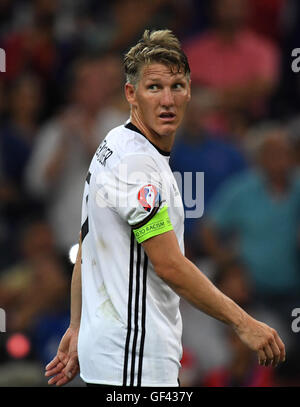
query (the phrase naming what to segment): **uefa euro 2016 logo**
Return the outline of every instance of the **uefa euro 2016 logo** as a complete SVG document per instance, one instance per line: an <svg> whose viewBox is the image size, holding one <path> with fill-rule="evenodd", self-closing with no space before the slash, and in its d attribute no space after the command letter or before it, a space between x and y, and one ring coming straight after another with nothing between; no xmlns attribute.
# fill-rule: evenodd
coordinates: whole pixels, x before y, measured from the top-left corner
<svg viewBox="0 0 300 407"><path fill-rule="evenodd" d="M138 200L143 207L147 212L150 212L154 207L158 207L160 205L161 201L160 195L155 186L149 184L144 186L139 190L138 195Z"/></svg>
<svg viewBox="0 0 300 407"><path fill-rule="evenodd" d="M0 309L0 332L6 332L6 315L5 311L1 308Z"/></svg>
<svg viewBox="0 0 300 407"><path fill-rule="evenodd" d="M4 49L0 48L0 72L6 72L6 54Z"/></svg>

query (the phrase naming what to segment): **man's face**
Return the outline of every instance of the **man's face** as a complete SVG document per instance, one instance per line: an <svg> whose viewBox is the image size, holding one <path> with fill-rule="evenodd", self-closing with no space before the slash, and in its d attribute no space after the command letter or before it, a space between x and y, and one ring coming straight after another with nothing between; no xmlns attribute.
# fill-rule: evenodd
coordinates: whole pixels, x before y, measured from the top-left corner
<svg viewBox="0 0 300 407"><path fill-rule="evenodd" d="M263 146L261 151L260 158L262 167L269 176L273 180L285 178L293 167L293 157L291 147L287 140L287 136L281 133L277 134L276 133L266 141Z"/></svg>
<svg viewBox="0 0 300 407"><path fill-rule="evenodd" d="M98 111L98 110L104 102L107 93L107 89L108 85L103 76L102 70L103 68L103 63L100 59L99 61L87 62L83 66L79 67L74 85L74 94L75 102L87 109L93 111Z"/></svg>
<svg viewBox="0 0 300 407"><path fill-rule="evenodd" d="M186 106L190 98L190 83L183 73L174 73L165 65L158 63L154 63L143 67L140 73L140 78L136 88L130 84L126 84L126 94L128 102L132 105L132 114L137 116L144 126L151 132L163 136L174 135L182 121Z"/></svg>

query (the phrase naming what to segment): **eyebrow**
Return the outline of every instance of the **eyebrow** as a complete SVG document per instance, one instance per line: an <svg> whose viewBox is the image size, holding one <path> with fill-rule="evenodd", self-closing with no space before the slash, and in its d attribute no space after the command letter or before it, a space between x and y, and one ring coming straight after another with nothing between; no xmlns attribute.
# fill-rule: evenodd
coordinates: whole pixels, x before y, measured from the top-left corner
<svg viewBox="0 0 300 407"><path fill-rule="evenodd" d="M156 77L152 76L154 77L146 77L145 79L146 81L159 82L163 79L161 78ZM175 81L180 81L180 80L184 81L185 77L186 76L180 76L178 79L177 74L173 76L175 77L173 78L171 78Z"/></svg>

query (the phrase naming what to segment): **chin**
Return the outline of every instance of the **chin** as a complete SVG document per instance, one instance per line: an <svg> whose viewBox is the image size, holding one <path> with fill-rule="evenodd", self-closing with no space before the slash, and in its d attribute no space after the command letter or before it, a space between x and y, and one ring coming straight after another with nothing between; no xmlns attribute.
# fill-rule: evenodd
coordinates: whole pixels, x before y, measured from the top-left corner
<svg viewBox="0 0 300 407"><path fill-rule="evenodd" d="M157 134L161 135L162 136L170 136L174 135L178 127L177 125L171 124L163 124L165 125L160 125L158 128Z"/></svg>

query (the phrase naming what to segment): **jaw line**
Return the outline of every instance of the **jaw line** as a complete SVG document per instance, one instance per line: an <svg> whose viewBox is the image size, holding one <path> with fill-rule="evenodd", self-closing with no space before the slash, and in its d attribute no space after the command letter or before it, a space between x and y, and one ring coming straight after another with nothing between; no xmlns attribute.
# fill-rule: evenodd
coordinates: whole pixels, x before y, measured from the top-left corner
<svg viewBox="0 0 300 407"><path fill-rule="evenodd" d="M152 129L148 128L140 118L139 112L136 110L132 110L131 115L131 121L134 121L140 129L149 140L155 142L151 139L154 137L155 138L161 139L164 137L171 137L175 136L176 131L178 127L177 125L176 129L171 133L173 134L160 134L156 132L152 127ZM165 125L172 125L172 123L165 123Z"/></svg>

